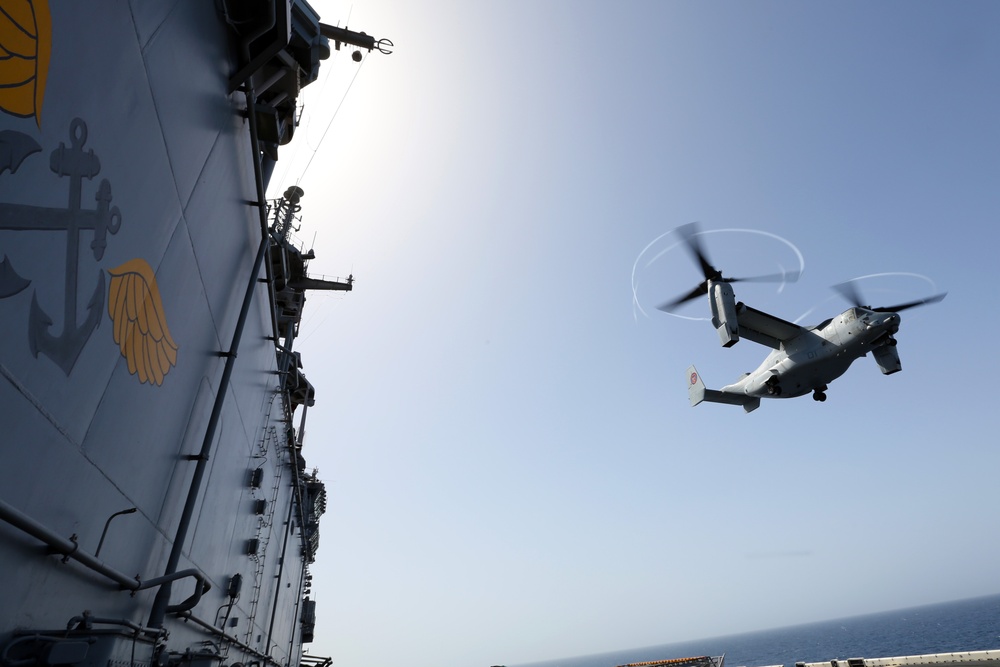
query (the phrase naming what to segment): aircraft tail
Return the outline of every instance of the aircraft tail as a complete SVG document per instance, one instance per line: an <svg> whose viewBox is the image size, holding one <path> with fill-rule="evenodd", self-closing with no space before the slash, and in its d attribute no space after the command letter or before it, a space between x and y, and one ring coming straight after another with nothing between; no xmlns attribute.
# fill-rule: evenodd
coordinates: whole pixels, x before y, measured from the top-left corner
<svg viewBox="0 0 1000 667"><path fill-rule="evenodd" d="M688 384L689 397L692 408L705 400L706 387L693 364L687 371L689 386Z"/></svg>
<svg viewBox="0 0 1000 667"><path fill-rule="evenodd" d="M716 390L707 389L696 368L692 365L687 369L688 387L690 403L693 407L704 401L737 405L741 405L748 414L760 406L760 397L751 397L740 394L724 392Z"/></svg>

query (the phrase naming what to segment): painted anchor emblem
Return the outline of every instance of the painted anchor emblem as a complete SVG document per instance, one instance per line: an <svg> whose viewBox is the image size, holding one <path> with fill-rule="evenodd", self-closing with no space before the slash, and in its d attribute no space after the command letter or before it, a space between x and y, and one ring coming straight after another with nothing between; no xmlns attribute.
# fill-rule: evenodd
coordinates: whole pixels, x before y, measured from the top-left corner
<svg viewBox="0 0 1000 667"><path fill-rule="evenodd" d="M41 353L55 361L68 377L86 343L101 320L104 303L105 282L103 272L98 270L97 284L87 304L87 315L83 322L78 325L78 274L81 231L93 231L93 239L90 248L96 261L102 259L106 246L107 233L117 234L123 218L117 206L111 206L111 185L107 179L102 179L95 195L96 205L95 209L83 209L81 203L83 178L90 180L100 173L100 161L92 150L83 150L87 139L87 125L77 117L70 124L70 148L63 143L50 154L50 169L60 177L68 176L70 180L68 208L58 209L12 204L0 204L0 230L64 231L66 235L65 292L62 332L57 336L49 332L54 320L38 305L37 292L32 295L29 319L29 347L35 358Z"/></svg>

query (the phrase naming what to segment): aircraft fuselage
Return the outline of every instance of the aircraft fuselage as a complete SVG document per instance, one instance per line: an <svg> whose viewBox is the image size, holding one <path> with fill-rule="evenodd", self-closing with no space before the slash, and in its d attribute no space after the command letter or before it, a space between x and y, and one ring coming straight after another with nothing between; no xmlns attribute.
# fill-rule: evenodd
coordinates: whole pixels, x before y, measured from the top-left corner
<svg viewBox="0 0 1000 667"><path fill-rule="evenodd" d="M900 319L899 314L878 312L855 306L783 344L780 349L772 351L758 368L736 382L721 389L724 393L743 394L749 397L788 398L801 396L811 392L824 392L829 383L843 375L855 360L880 347L895 344L892 334L898 330Z"/></svg>

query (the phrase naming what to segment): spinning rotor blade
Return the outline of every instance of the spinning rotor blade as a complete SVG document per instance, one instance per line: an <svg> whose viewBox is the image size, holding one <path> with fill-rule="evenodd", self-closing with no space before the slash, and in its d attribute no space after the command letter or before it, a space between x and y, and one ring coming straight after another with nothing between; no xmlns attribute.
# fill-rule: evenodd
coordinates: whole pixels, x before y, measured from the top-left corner
<svg viewBox="0 0 1000 667"><path fill-rule="evenodd" d="M861 300L860 294L855 285L855 281L849 281L837 284L832 286L832 288L842 295L849 303L856 307L864 307Z"/></svg>
<svg viewBox="0 0 1000 667"><path fill-rule="evenodd" d="M707 294L707 281L705 281L686 294L673 300L657 306L658 309L666 312L670 312L677 307L700 296Z"/></svg>
<svg viewBox="0 0 1000 667"><path fill-rule="evenodd" d="M941 293L925 299L899 304L894 306L873 308L871 309L875 312L897 312L918 306L940 302L944 299L947 293Z"/></svg>
<svg viewBox="0 0 1000 667"><path fill-rule="evenodd" d="M800 276L800 271L789 271L789 272L739 278L723 278L722 280L729 283L738 282L796 282Z"/></svg>
<svg viewBox="0 0 1000 667"><path fill-rule="evenodd" d="M793 282L799 279L800 271L793 271L776 274L738 278L728 278L723 276L721 271L715 268L708 259L699 239L700 232L697 221L677 227L675 231L679 234L688 252L699 267L705 279L690 291L672 300L657 306L658 309L668 312L685 303L708 293L708 286L711 281L731 283L738 282Z"/></svg>
<svg viewBox="0 0 1000 667"><path fill-rule="evenodd" d="M721 278L721 272L714 268L708 260L698 238L698 223L694 222L678 227L676 231L681 235L689 251L693 258L699 265L703 273L706 280Z"/></svg>
<svg viewBox="0 0 1000 667"><path fill-rule="evenodd" d="M859 292L854 281L849 281L832 286L832 288L838 292L855 307L859 307L866 308L874 312L898 312L918 306L936 303L944 299L947 293L941 293L927 298L899 304L893 306L873 307L864 305Z"/></svg>

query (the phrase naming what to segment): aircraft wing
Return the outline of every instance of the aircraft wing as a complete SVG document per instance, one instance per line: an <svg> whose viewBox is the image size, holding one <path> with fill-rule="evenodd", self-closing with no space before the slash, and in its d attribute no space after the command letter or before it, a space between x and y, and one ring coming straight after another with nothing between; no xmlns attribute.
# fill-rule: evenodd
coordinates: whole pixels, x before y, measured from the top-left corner
<svg viewBox="0 0 1000 667"><path fill-rule="evenodd" d="M787 342L807 332L803 327L739 303L736 309L740 337L776 349L780 349L781 343Z"/></svg>

